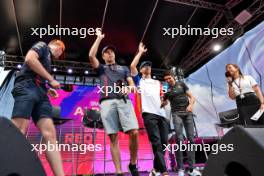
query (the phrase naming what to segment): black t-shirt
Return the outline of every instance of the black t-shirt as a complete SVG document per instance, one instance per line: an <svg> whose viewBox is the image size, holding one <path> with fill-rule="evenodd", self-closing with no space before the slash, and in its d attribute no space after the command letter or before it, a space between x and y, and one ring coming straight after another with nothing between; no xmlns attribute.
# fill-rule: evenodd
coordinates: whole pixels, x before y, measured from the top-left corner
<svg viewBox="0 0 264 176"><path fill-rule="evenodd" d="M164 98L169 100L171 105L171 111L173 112L186 111L188 104L189 106L189 101L188 97L186 93L189 89L185 83L180 81L178 82L176 82L174 86L170 87L169 88L167 93L165 93Z"/></svg>
<svg viewBox="0 0 264 176"><path fill-rule="evenodd" d="M45 69L49 72L51 71L51 56L50 49L46 43L40 41L40 42L35 43L31 48L30 50L33 50L38 53L40 63L42 64ZM16 82L22 81L26 79L31 79L38 84L42 86L44 86L46 82L46 80L33 71L28 65L24 63L20 71L17 73Z"/></svg>
<svg viewBox="0 0 264 176"><path fill-rule="evenodd" d="M127 85L127 78L132 76L127 66L123 66L116 64L108 65L100 64L97 70L98 70L98 72L100 80L100 84L101 90L105 91L104 92L100 91L100 100L104 99L119 98L123 98L120 93L116 93L118 92L118 89L115 93L113 89L112 93L105 90L108 89L109 91L111 86L114 89L114 87L119 85L121 86L123 82L123 85ZM109 86L109 89L106 87Z"/></svg>

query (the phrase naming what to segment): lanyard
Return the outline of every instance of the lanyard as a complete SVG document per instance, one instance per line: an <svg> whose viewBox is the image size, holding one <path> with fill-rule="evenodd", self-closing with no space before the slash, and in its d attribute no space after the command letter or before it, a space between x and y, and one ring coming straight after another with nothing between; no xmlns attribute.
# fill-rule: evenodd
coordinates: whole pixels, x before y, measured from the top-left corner
<svg viewBox="0 0 264 176"><path fill-rule="evenodd" d="M242 93L241 82L241 77L239 77L239 84L235 83L237 82L235 80L234 83L237 87L239 89L240 95Z"/></svg>

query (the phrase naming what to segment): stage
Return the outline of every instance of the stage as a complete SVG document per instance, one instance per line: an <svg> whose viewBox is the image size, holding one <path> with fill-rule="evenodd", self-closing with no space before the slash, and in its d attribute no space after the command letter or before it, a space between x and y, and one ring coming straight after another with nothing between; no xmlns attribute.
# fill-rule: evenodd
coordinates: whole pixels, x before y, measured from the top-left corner
<svg viewBox="0 0 264 176"><path fill-rule="evenodd" d="M154 166L165 173L167 167L170 176L177 176L177 169L183 167L188 168L188 160L205 176L263 176L264 146L264 99L263 95L264 85L264 0L125 0L80 0L76 1L70 0L0 0L0 165L0 176L43 176L64 175L68 176L101 175L113 176L119 168L120 158L122 171L128 176L128 164L136 172L136 166L141 176L149 175Z"/></svg>

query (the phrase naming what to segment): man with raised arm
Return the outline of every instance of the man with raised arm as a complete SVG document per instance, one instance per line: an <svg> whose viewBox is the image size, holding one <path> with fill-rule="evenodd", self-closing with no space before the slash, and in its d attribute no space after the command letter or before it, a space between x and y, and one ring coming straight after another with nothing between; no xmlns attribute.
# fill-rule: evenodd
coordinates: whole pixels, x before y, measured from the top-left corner
<svg viewBox="0 0 264 176"><path fill-rule="evenodd" d="M161 98L163 94L163 87L160 81L152 79L151 73L151 69L152 63L149 61L145 61L141 63L139 68L140 74L137 69L140 58L147 50L142 42L139 45L138 52L134 58L130 66L132 75L136 84L140 90L142 110L142 115L144 122L145 127L147 131L149 139L152 145L152 149L154 157L153 165L153 169L150 173L150 176L154 176L160 173L164 176L168 175L166 164L164 157L165 153L165 147L168 141L169 125L168 120L167 122L166 116L165 109L160 107L161 103Z"/></svg>
<svg viewBox="0 0 264 176"><path fill-rule="evenodd" d="M121 130L129 135L130 162L128 168L132 176L139 176L138 170L136 166L137 159L138 143L138 122L134 110L133 106L130 100L127 95L129 92L127 85L131 87L135 86L128 67L119 65L115 62L116 56L116 50L114 46L110 45L105 46L102 50L102 57L106 64L100 64L96 56L99 46L101 42L105 35L99 30L96 30L97 38L91 48L89 54L89 59L93 68L95 68L98 72L100 80L100 108L102 121L107 134L109 135L110 141L110 146L112 157L115 167L117 175L123 175L121 167L121 162L119 146L118 139L118 132ZM111 91L108 89L109 87L113 90L115 86L121 89L121 91Z"/></svg>

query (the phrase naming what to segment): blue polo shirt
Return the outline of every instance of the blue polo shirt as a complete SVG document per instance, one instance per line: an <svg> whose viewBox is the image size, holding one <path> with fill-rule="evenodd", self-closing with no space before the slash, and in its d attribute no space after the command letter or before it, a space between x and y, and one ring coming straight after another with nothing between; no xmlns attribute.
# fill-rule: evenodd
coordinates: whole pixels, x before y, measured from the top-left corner
<svg viewBox="0 0 264 176"><path fill-rule="evenodd" d="M51 72L51 54L50 49L46 43L40 41L40 42L35 43L31 48L30 50L33 50L38 54L40 63L42 64L45 69L49 72ZM42 86L44 86L46 82L46 80L33 71L28 65L24 63L21 69L17 74L16 81L16 83L22 81L26 79L31 79L38 84Z"/></svg>
<svg viewBox="0 0 264 176"><path fill-rule="evenodd" d="M106 87L112 87L114 90L114 87L120 85L120 84L127 85L128 85L127 80L128 77L131 77L131 74L127 66L122 66L115 63L110 65L100 64L97 70L98 70L98 72L100 80L100 84L101 90L105 91L104 92L100 91L100 101L104 100L105 99L112 99L116 98L120 99L123 98L123 96L119 93L117 93L113 91L111 92L107 91L107 89L109 90L111 89ZM125 98L129 98L127 97L125 97Z"/></svg>

